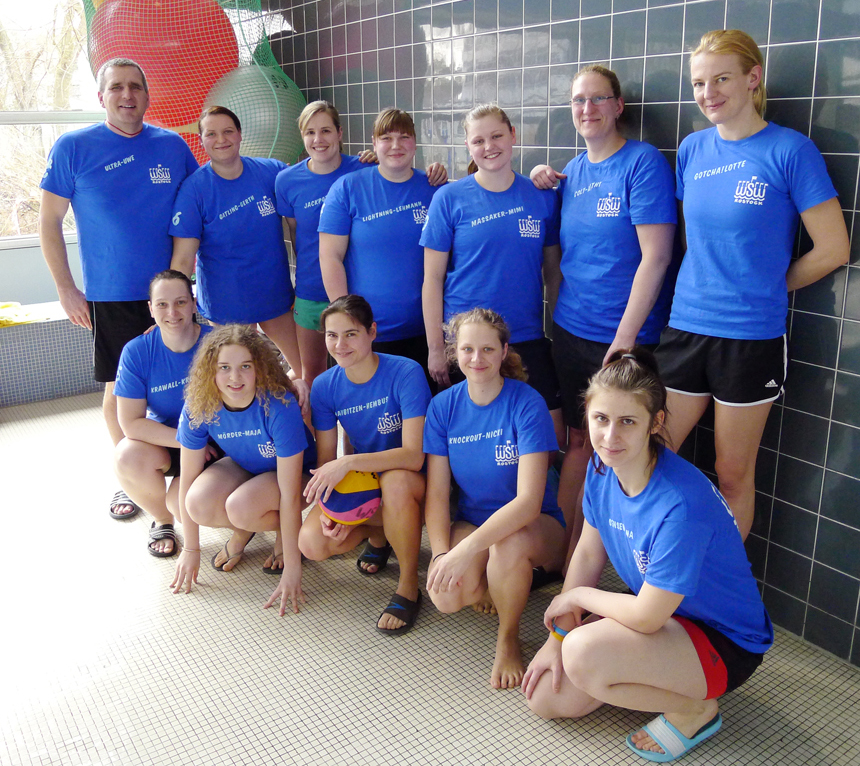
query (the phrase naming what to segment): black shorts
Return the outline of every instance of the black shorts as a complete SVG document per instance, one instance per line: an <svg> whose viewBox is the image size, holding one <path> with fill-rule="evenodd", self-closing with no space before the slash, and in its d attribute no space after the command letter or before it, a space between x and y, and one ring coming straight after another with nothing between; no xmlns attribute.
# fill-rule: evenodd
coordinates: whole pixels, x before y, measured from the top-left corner
<svg viewBox="0 0 860 766"><path fill-rule="evenodd" d="M553 361L552 341L545 337L510 345L510 348L516 351L520 356L528 376L527 383L539 393L545 401L550 411L560 409L562 405L561 393L558 379ZM454 366L449 372L452 384L458 383L466 379L459 367Z"/></svg>
<svg viewBox="0 0 860 766"><path fill-rule="evenodd" d="M699 620L687 618L675 614L674 619L681 624L690 637L696 650L703 668L707 684L707 699L715 699L738 688L745 683L762 662L764 656L760 653L754 653L738 645L718 630Z"/></svg>
<svg viewBox="0 0 860 766"><path fill-rule="evenodd" d="M166 477L175 477L180 475L180 459L181 449L178 447L166 447L170 457L170 464L168 469L164 472Z"/></svg>
<svg viewBox="0 0 860 766"><path fill-rule="evenodd" d="M127 342L140 335L154 323L146 300L139 301L95 302L88 301L92 326L94 379L98 382L108 383L115 381L117 369L121 353Z"/></svg>
<svg viewBox="0 0 860 766"><path fill-rule="evenodd" d="M409 338L390 341L373 341L372 348L374 352L409 358L419 363L424 371L432 392L435 396L438 391L438 387L429 374L428 365L428 346L425 334Z"/></svg>
<svg viewBox="0 0 860 766"><path fill-rule="evenodd" d="M583 397L591 377L602 368L604 358L611 344L582 338L569 332L555 322L553 322L553 357L561 388L562 413L565 425L578 430L585 430ZM642 344L642 347L652 351L657 347L652 344Z"/></svg>
<svg viewBox="0 0 860 766"><path fill-rule="evenodd" d="M694 396L713 396L714 400L727 406L751 406L775 401L782 394L787 368L787 342L785 336L766 340L729 339L695 334L668 327L663 331L656 354L661 377L668 391Z"/></svg>

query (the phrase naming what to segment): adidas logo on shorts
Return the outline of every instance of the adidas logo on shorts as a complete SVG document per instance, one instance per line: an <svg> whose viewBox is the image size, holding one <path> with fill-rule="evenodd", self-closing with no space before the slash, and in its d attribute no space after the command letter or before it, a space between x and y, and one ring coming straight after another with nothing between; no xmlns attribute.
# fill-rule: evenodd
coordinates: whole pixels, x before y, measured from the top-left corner
<svg viewBox="0 0 860 766"><path fill-rule="evenodd" d="M771 379L766 385L765 383L765 387L770 388L778 387L778 385L775 380Z"/></svg>

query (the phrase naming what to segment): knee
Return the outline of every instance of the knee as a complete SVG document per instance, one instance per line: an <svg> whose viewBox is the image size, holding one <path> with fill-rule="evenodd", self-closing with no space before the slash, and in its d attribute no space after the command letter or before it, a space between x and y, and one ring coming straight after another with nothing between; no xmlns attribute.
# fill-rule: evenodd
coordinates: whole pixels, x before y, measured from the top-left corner
<svg viewBox="0 0 860 766"><path fill-rule="evenodd" d="M721 456L716 459L715 468L719 482L720 489L723 494L731 494L754 487L755 479L755 460L749 461L739 461L734 456L726 457Z"/></svg>
<svg viewBox="0 0 860 766"><path fill-rule="evenodd" d="M532 713L548 720L564 718L575 719L587 714L593 710L593 706L588 706L584 699L582 703L578 703L576 699L571 700L571 695L555 691L552 687L552 673L548 671L539 679L538 684L531 696L527 701L528 706Z"/></svg>
<svg viewBox="0 0 860 766"><path fill-rule="evenodd" d="M329 558L332 554L328 539L323 536L321 530L313 528L305 523L300 529L298 539L298 546L301 552L308 560L321 561ZM315 527L319 527L318 520Z"/></svg>
<svg viewBox="0 0 860 766"><path fill-rule="evenodd" d="M403 470L392 470L383 474L380 483L382 495L383 507L390 507L398 512L414 503L414 499L408 471Z"/></svg>
<svg viewBox="0 0 860 766"><path fill-rule="evenodd" d="M141 464L141 457L140 442L135 441L124 437L116 446L114 452L114 464L117 474L121 476L128 476L140 472L143 467Z"/></svg>
<svg viewBox="0 0 860 766"><path fill-rule="evenodd" d="M531 548L531 541L526 529L522 528L510 534L490 547L489 554L490 565L502 565L509 568L523 562L530 565L528 561L528 555Z"/></svg>
<svg viewBox="0 0 860 766"><path fill-rule="evenodd" d="M599 636L595 635L596 631L578 629L565 638L562 650L563 665L565 674L574 686L592 696L598 698L597 690L603 688L602 679L603 659L601 655L601 648L606 641Z"/></svg>
<svg viewBox="0 0 860 766"><path fill-rule="evenodd" d="M234 528L241 529L248 529L248 524L250 523L251 515L248 511L248 503L239 501L234 495L236 493L229 495L225 503L225 509L229 522Z"/></svg>
<svg viewBox="0 0 860 766"><path fill-rule="evenodd" d="M185 502L186 510L193 521L199 525L209 527L214 526L214 521L216 514L211 501L205 492L198 490L196 492L193 484L187 494Z"/></svg>
<svg viewBox="0 0 860 766"><path fill-rule="evenodd" d="M461 610L463 606L461 594L448 592L443 593L428 591L432 602L439 612L446 614L452 614Z"/></svg>

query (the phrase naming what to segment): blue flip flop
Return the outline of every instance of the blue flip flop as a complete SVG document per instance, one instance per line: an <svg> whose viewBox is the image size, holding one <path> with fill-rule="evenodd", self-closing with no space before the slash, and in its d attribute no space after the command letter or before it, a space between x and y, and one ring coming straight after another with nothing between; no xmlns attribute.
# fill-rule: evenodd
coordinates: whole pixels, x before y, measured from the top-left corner
<svg viewBox="0 0 860 766"><path fill-rule="evenodd" d="M719 713L698 731L692 738L687 738L662 715L647 724L642 729L666 752L660 753L639 749L632 743L632 734L626 738L626 744L635 753L646 760L654 762L670 762L683 756L703 741L717 733L723 722Z"/></svg>

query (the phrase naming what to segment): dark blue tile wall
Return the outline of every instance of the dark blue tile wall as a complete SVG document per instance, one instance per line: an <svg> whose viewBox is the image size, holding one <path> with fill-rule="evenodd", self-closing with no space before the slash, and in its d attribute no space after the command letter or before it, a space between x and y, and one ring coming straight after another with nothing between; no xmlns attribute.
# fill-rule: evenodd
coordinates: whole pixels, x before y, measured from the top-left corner
<svg viewBox="0 0 860 766"><path fill-rule="evenodd" d="M839 0L533 0L524 3L513 0L322 0L310 2L271 1L296 31L273 42L277 56L307 97L333 100L343 115L345 149L353 154L368 145L372 118L380 107L397 106L413 113L419 132L418 165L445 162L453 178L465 176L467 161L459 120L474 103L497 99L516 123L522 144L514 166L527 172L540 161L563 166L580 146L572 126L567 103L571 75L586 61L607 61L623 82L630 136L655 143L671 161L682 137L707 125L694 104L686 74L687 52L705 30L726 26L743 28L759 41L766 58L768 118L811 136L824 155L851 231L860 230L858 175L860 152L860 5ZM757 520L746 547L775 622L860 666L858 607L860 596L860 236L853 238L852 265L793 295L789 320L790 366L786 397L772 411L757 464ZM713 477L713 438L706 425L692 436L683 452Z"/></svg>

